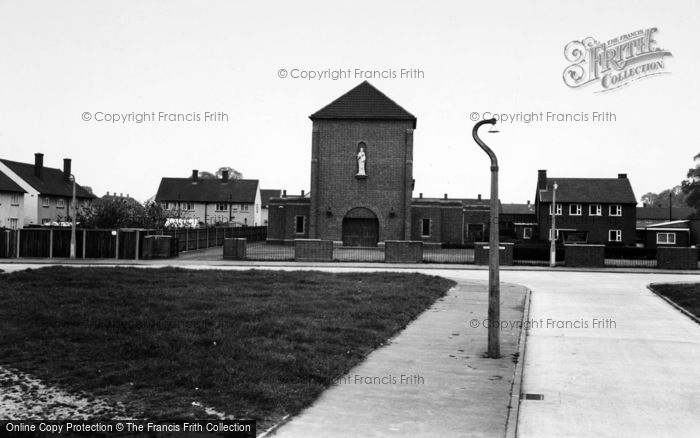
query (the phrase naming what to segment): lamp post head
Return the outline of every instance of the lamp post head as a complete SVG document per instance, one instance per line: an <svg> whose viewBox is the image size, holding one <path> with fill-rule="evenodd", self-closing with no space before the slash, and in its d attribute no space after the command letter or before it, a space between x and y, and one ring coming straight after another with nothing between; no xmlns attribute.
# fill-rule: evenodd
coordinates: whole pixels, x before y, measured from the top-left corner
<svg viewBox="0 0 700 438"><path fill-rule="evenodd" d="M498 128L497 124L494 124L489 128L488 133L492 134L499 133L500 131L499 126Z"/></svg>
<svg viewBox="0 0 700 438"><path fill-rule="evenodd" d="M69 180L71 183L75 183L75 177L72 173L71 175L70 173Z"/></svg>

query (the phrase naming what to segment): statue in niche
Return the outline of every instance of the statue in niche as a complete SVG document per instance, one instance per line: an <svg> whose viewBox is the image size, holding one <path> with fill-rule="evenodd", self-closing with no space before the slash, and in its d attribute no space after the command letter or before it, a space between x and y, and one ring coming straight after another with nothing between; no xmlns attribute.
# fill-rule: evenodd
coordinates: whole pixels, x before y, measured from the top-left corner
<svg viewBox="0 0 700 438"><path fill-rule="evenodd" d="M361 142L359 145L359 151L357 155L358 169L357 176L366 176L366 160L365 143Z"/></svg>

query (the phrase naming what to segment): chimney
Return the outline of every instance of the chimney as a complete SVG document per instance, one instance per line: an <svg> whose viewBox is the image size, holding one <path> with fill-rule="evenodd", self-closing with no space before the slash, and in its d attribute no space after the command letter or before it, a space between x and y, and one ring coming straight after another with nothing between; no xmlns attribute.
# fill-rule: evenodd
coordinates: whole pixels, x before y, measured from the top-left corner
<svg viewBox="0 0 700 438"><path fill-rule="evenodd" d="M423 193L419 193L419 198L422 199L423 197Z"/></svg>
<svg viewBox="0 0 700 438"><path fill-rule="evenodd" d="M537 189L538 190L546 190L547 188L547 171L545 170L538 170Z"/></svg>
<svg viewBox="0 0 700 438"><path fill-rule="evenodd" d="M529 200L527 200L527 206L529 207L531 203L531 201Z"/></svg>
<svg viewBox="0 0 700 438"><path fill-rule="evenodd" d="M194 183L198 182L198 171L197 169L193 169L192 172L192 176L191 178Z"/></svg>
<svg viewBox="0 0 700 438"><path fill-rule="evenodd" d="M478 194L478 200L482 200L482 195L480 194Z"/></svg>
<svg viewBox="0 0 700 438"><path fill-rule="evenodd" d="M105 196L109 196L109 191L107 191Z"/></svg>
<svg viewBox="0 0 700 438"><path fill-rule="evenodd" d="M64 161L63 172L63 178L65 182L70 182L71 172L71 159L69 158L64 158L63 163Z"/></svg>
<svg viewBox="0 0 700 438"><path fill-rule="evenodd" d="M227 170L222 170L222 182L224 183L228 182L229 178L229 171Z"/></svg>
<svg viewBox="0 0 700 438"><path fill-rule="evenodd" d="M619 173L618 175L618 179L627 179L627 174L625 173Z"/></svg>
<svg viewBox="0 0 700 438"><path fill-rule="evenodd" d="M448 195L446 192L444 195L444 199L447 200L448 199Z"/></svg>
<svg viewBox="0 0 700 438"><path fill-rule="evenodd" d="M301 197L304 197L305 193L305 191L303 190L301 190Z"/></svg>
<svg viewBox="0 0 700 438"><path fill-rule="evenodd" d="M35 158L34 173L37 178L42 179L43 177L43 153L35 153Z"/></svg>
<svg viewBox="0 0 700 438"><path fill-rule="evenodd" d="M287 194L286 190L283 190L282 196L283 198L287 196Z"/></svg>

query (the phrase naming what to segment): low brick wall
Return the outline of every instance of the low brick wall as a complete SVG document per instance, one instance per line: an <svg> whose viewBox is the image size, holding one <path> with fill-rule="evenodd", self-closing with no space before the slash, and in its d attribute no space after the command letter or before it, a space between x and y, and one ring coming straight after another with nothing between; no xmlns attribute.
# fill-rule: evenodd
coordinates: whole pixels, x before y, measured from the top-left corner
<svg viewBox="0 0 700 438"><path fill-rule="evenodd" d="M694 247L683 248L673 247L657 247L657 267L661 269L671 269L696 270L698 261L698 250Z"/></svg>
<svg viewBox="0 0 700 438"><path fill-rule="evenodd" d="M295 239L295 261L332 261L333 257L333 241L329 240L311 239Z"/></svg>
<svg viewBox="0 0 700 438"><path fill-rule="evenodd" d="M419 241L385 241L385 262L390 263L422 263L423 257L423 242Z"/></svg>
<svg viewBox="0 0 700 438"><path fill-rule="evenodd" d="M490 247L488 242L480 242L475 244L474 252L475 264L480 265L489 265L489 251ZM514 243L500 243L499 248L499 266L509 266L513 265L513 261Z"/></svg>
<svg viewBox="0 0 700 438"><path fill-rule="evenodd" d="M605 245L581 244L580 245L566 244L564 248L565 263L567 267L605 267Z"/></svg>
<svg viewBox="0 0 700 438"><path fill-rule="evenodd" d="M247 238L225 238L223 248L223 258L226 260L242 260L246 258L247 252Z"/></svg>
<svg viewBox="0 0 700 438"><path fill-rule="evenodd" d="M144 237L143 241L142 258L145 259L166 259L172 257L172 237L163 235L153 235Z"/></svg>

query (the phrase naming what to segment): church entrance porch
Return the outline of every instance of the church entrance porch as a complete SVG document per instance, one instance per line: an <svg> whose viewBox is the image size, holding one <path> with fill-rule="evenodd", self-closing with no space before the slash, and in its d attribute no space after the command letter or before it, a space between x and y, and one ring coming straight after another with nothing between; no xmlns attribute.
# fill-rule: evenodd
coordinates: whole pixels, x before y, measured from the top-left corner
<svg viewBox="0 0 700 438"><path fill-rule="evenodd" d="M367 208L355 208L348 212L343 220L342 229L342 234L343 246L351 246L376 247L378 242L379 223L375 214Z"/></svg>

